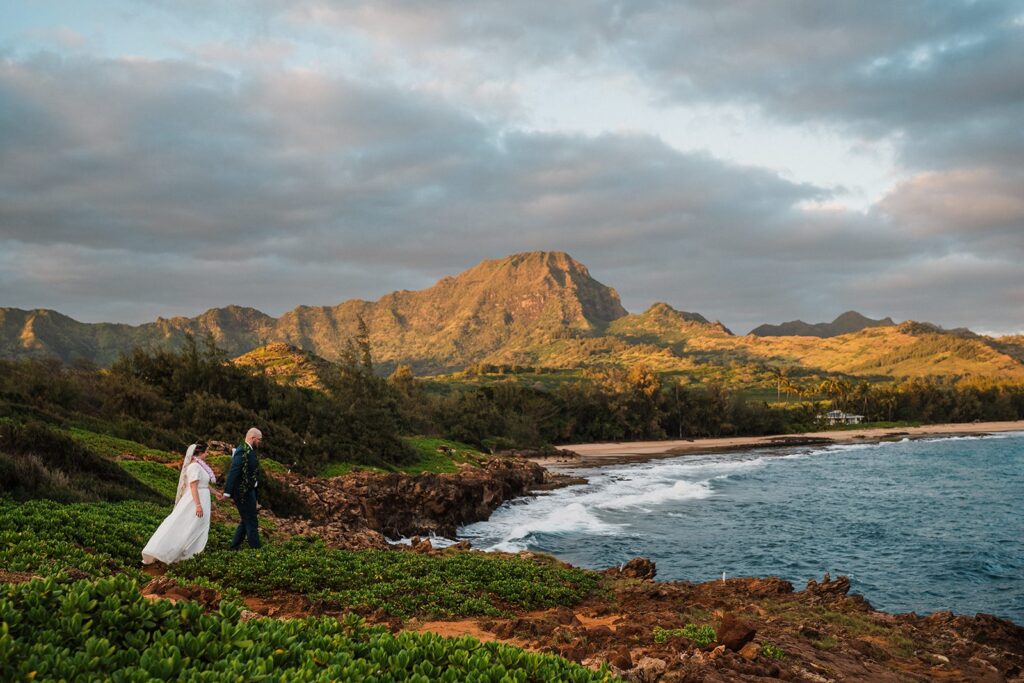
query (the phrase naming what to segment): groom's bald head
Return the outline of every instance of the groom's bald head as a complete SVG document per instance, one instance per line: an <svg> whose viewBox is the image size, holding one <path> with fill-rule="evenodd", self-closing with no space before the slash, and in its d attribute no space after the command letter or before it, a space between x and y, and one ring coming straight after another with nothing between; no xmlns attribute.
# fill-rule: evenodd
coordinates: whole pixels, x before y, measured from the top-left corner
<svg viewBox="0 0 1024 683"><path fill-rule="evenodd" d="M250 446L257 446L262 438L262 434L260 430L254 427L249 429L246 435L245 440Z"/></svg>

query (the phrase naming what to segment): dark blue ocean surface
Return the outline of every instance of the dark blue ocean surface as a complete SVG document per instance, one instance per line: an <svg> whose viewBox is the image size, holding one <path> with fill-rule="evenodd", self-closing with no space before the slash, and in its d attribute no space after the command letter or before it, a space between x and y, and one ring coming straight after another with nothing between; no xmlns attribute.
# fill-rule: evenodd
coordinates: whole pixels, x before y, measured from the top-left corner
<svg viewBox="0 0 1024 683"><path fill-rule="evenodd" d="M728 576L782 576L800 589L808 578L844 574L876 608L891 612L951 610L968 615L985 611L1024 624L1024 433L985 437L953 438L682 457L579 471L590 483L506 504L487 521L462 528L459 535L481 548L543 550L579 566L602 568L642 555L656 561L659 579L702 581Z"/></svg>

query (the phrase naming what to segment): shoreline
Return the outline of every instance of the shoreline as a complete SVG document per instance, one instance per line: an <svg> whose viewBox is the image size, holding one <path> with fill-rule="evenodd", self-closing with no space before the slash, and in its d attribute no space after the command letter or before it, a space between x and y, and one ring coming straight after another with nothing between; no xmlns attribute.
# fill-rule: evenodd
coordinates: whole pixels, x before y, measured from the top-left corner
<svg viewBox="0 0 1024 683"><path fill-rule="evenodd" d="M655 441L599 443L566 445L559 447L577 453L579 457L568 459L563 456L533 457L528 459L552 469L604 466L680 456L757 449L853 443L870 443L894 440L936 437L978 436L988 434L1024 431L1024 420L1017 421L937 424L912 427L850 429L747 437L729 437Z"/></svg>

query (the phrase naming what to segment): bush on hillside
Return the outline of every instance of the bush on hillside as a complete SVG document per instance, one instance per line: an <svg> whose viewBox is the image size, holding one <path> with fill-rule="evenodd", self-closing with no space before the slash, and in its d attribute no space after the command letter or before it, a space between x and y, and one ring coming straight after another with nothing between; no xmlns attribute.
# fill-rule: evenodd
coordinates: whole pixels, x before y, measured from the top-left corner
<svg viewBox="0 0 1024 683"><path fill-rule="evenodd" d="M0 491L13 498L21 500L44 498L66 502L135 500L164 501L164 496L141 483L113 462L93 453L68 437L58 433L39 423L31 422L24 424L4 420L0 425Z"/></svg>

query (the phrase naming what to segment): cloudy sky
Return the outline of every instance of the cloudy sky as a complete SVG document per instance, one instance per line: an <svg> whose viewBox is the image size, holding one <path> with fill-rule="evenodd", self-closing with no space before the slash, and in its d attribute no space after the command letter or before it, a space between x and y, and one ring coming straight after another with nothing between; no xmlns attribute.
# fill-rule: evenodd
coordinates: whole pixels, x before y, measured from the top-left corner
<svg viewBox="0 0 1024 683"><path fill-rule="evenodd" d="M334 304L353 297L374 299L394 289L419 289L486 259L529 250L565 250L586 264L597 279L618 289L627 309L638 313L657 300L720 320L740 334L763 322L830 320L845 309L1005 334L1024 330L1024 0L662 1L242 0L14 0L0 8L0 306L54 308L83 321L140 322L236 302L276 315L300 304Z"/></svg>

